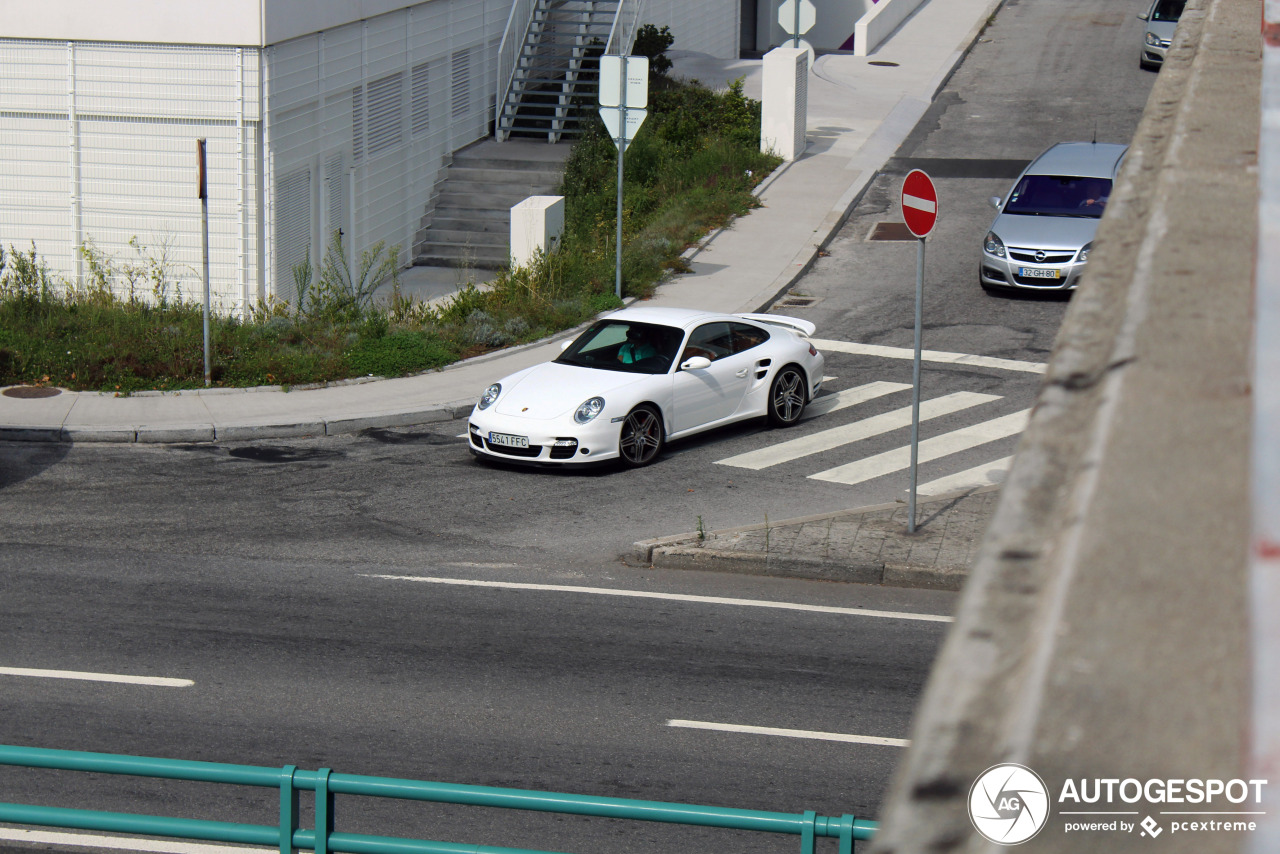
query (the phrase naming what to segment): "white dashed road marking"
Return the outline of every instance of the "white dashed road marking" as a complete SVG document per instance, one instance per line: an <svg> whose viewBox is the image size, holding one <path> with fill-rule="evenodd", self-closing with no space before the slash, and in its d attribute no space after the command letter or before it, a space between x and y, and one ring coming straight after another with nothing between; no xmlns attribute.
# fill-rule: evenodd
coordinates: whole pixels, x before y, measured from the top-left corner
<svg viewBox="0 0 1280 854"><path fill-rule="evenodd" d="M927 462L1023 432L1031 410L1024 410L957 430L919 442L918 454L919 462ZM910 446L905 446L809 476L810 478L849 485L861 483L888 474L908 469L910 465Z"/></svg>
<svg viewBox="0 0 1280 854"><path fill-rule="evenodd" d="M904 747L909 746L910 740L838 733L708 722L681 720L669 720L666 725L673 727L770 736L887 746Z"/></svg>
<svg viewBox="0 0 1280 854"><path fill-rule="evenodd" d="M717 461L718 464L757 470L830 450L848 444L910 426L912 418L911 407L902 408L884 413ZM958 392L923 402L920 408L920 417L922 421L943 416L986 403L998 400L1000 396L968 392Z"/></svg>
<svg viewBox="0 0 1280 854"><path fill-rule="evenodd" d="M543 592L555 592L687 602L691 603L777 609L854 616L936 622L952 622L953 618L948 616L786 602L732 598L633 590L564 585L539 584L451 578L374 574L366 574L362 576L382 580Z"/></svg>
<svg viewBox="0 0 1280 854"><path fill-rule="evenodd" d="M103 682L161 687L190 687L195 684L193 680L175 678L136 676L116 674L7 667L0 667L0 676L30 677Z"/></svg>

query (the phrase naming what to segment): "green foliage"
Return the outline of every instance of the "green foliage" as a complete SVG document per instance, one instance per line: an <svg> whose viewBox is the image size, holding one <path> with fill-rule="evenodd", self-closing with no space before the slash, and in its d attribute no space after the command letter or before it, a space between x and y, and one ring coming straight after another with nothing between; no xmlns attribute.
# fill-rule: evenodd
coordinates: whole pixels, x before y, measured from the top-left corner
<svg viewBox="0 0 1280 854"><path fill-rule="evenodd" d="M649 61L649 69L651 77L665 78L672 67L672 62L664 53L674 42L674 37L666 25L659 29L654 25L646 24L638 29L633 44L632 55L648 57Z"/></svg>
<svg viewBox="0 0 1280 854"><path fill-rule="evenodd" d="M332 321L349 321L361 318L370 308L374 291L386 281L398 287L398 267L399 246L387 247L385 241L379 241L370 248L362 252L358 266L353 268L347 257L340 232L335 231L323 262L318 282L312 291L310 287L312 275L311 270L294 269L295 284L300 286L298 311ZM304 294L311 297L310 306L304 306Z"/></svg>
<svg viewBox="0 0 1280 854"><path fill-rule="evenodd" d="M401 330L390 334L375 338L362 338L345 353L345 362L352 375L368 375L386 377L402 376L446 365L458 359L458 350L437 335L427 331L415 330Z"/></svg>
<svg viewBox="0 0 1280 854"><path fill-rule="evenodd" d="M301 385L363 375L400 376L430 369L496 348L532 341L582 323L622 304L614 293L615 269L617 151L597 117L574 147L565 170L566 229L558 249L499 275L481 288L469 284L442 305L421 305L401 294L397 280L399 247L373 246L353 265L336 233L318 271L304 263L293 270L296 302L260 301L246 319L210 317L214 383L221 386ZM0 250L0 385L42 384L125 393L143 389L169 390L204 386L201 305L184 297L167 240L151 248L134 239L120 260L87 242L79 249L86 279L75 286L52 274L33 245L29 251ZM627 296L648 295L663 279L688 267L681 256L688 247L757 204L751 190L781 161L758 151L760 105L744 97L740 80L720 93L676 80L651 89L649 117L624 158L623 285ZM649 27L645 36L661 51L670 46L669 33ZM375 290L388 284L391 296L385 305L374 304Z"/></svg>
<svg viewBox="0 0 1280 854"><path fill-rule="evenodd" d="M624 155L623 272L624 294L646 296L665 277L686 267L680 256L692 243L759 204L750 191L782 161L759 151L760 104L745 97L741 79L719 93L694 84L675 81L650 93L650 114ZM615 262L617 150L598 119L588 127L568 159L561 191L566 197L566 234L560 254L572 256L576 280L613 283Z"/></svg>

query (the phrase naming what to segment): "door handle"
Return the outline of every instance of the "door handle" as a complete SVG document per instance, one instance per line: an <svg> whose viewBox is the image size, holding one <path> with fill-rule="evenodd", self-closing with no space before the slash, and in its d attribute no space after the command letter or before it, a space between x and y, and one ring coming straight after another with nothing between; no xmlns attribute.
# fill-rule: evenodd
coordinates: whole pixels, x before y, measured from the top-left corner
<svg viewBox="0 0 1280 854"><path fill-rule="evenodd" d="M741 370L735 375L741 378L746 377L749 371L748 367Z"/></svg>

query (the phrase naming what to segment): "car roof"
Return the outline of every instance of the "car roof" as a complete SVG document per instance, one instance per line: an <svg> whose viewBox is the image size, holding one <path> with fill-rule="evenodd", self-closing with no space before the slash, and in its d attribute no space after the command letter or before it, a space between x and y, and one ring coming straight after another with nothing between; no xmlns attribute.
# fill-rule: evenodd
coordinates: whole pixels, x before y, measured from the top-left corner
<svg viewBox="0 0 1280 854"><path fill-rule="evenodd" d="M619 319L684 328L709 319L740 319L728 314L703 310L667 307L649 307L630 307L609 314L604 319Z"/></svg>
<svg viewBox="0 0 1280 854"><path fill-rule="evenodd" d="M1087 142L1066 142L1056 144L1045 151L1028 167L1025 174L1073 176L1114 179L1128 146L1122 144Z"/></svg>

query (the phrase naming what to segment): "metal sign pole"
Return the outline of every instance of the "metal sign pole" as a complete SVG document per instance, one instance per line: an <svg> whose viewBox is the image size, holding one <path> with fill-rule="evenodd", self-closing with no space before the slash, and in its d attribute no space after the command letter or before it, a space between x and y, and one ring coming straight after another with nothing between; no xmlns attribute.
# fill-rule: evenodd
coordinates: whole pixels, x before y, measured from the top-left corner
<svg viewBox="0 0 1280 854"><path fill-rule="evenodd" d="M208 202L206 170L206 139L201 138L197 140L198 166L199 168L198 191L202 209L203 290L203 350L205 387L211 387L210 326L210 282Z"/></svg>
<svg viewBox="0 0 1280 854"><path fill-rule="evenodd" d="M925 255L925 238L921 237L918 241L914 344L912 418L910 446L910 478L908 512L908 533L914 533L916 526L916 505L918 448L920 411L922 340L923 275Z"/></svg>
<svg viewBox="0 0 1280 854"><path fill-rule="evenodd" d="M622 299L622 263L624 152L626 144L627 112L627 57L621 57L619 80L620 138L616 141L618 150L617 165L616 235L615 288L617 298Z"/></svg>

